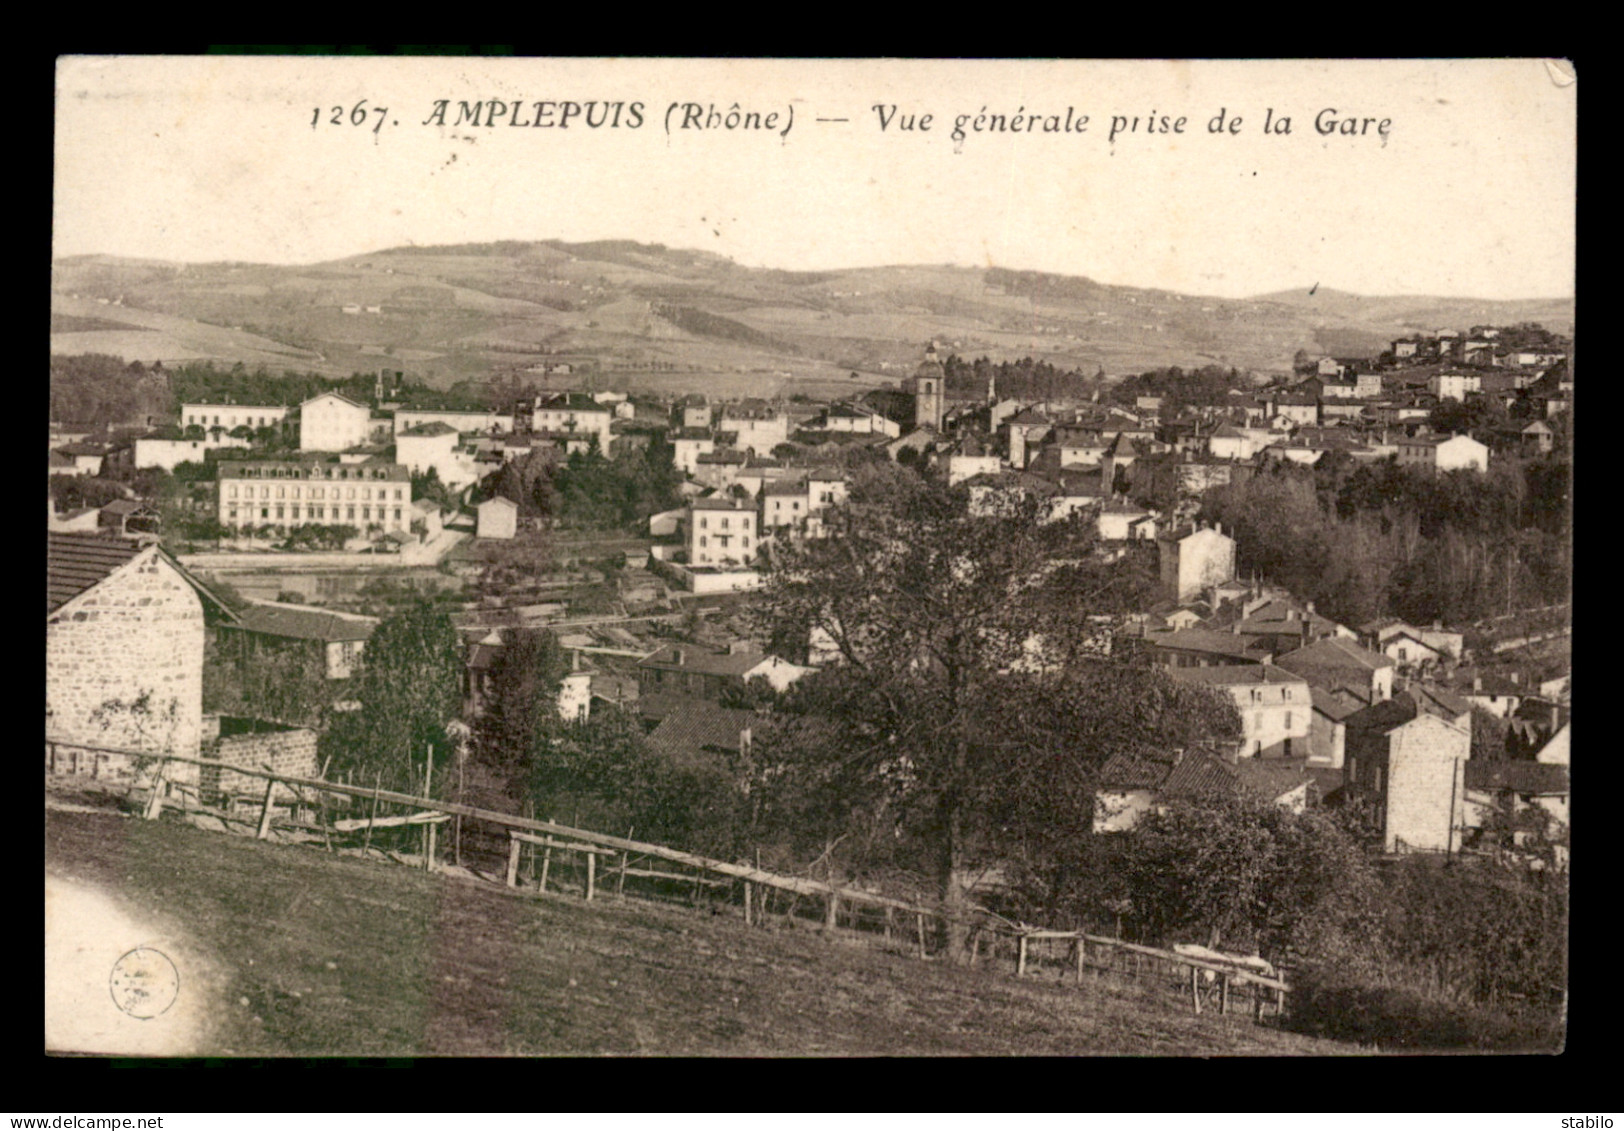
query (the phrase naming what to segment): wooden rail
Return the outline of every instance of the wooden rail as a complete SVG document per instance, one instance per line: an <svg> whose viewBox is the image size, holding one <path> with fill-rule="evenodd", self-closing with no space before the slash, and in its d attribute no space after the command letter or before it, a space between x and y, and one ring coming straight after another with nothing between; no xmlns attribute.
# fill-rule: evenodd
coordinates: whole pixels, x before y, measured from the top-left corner
<svg viewBox="0 0 1624 1131"><path fill-rule="evenodd" d="M406 818L354 819L336 823L347 832L393 824L427 826L427 830L456 815L508 828L507 886L516 887L521 846L531 844L545 850L540 886L544 891L552 851L580 853L586 860L585 896L590 901L595 893L597 858L620 856L619 883L627 876L646 876L724 888L742 880L746 923L760 919L765 905L755 886L823 900L827 928L837 927L841 902L886 910L886 937L891 937L897 911L913 918L920 957L928 957L925 919L965 922L965 917L934 906L913 903L867 891L708 858L695 853L459 803L369 787L299 777L222 761L48 739L47 745L140 758L159 762L143 815L150 820L159 814L169 762L228 770L267 781L257 834L261 840L268 836L275 784L324 793L411 807L421 812ZM990 913L973 908L969 917L976 931L1012 938L1016 946L1016 976L1026 975L1032 942L1069 941L1080 983L1089 949L1134 955L1136 964L1143 959L1189 970L1191 1000L1196 1013L1201 1013L1200 975L1206 972L1217 993L1220 1013L1228 1010L1230 985L1252 986L1259 1020L1265 1006L1260 991L1272 991L1276 1011L1283 1014L1289 987L1283 978L1267 976L1245 968L1079 931L1062 931L996 921ZM721 876L721 880L627 867L632 856L661 860ZM423 866L432 871L432 844L429 840Z"/></svg>

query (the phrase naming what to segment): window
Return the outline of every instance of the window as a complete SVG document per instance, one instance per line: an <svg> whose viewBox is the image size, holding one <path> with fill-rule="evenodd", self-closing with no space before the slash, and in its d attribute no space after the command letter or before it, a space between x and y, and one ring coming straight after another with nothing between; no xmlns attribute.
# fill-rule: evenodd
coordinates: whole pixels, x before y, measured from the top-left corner
<svg viewBox="0 0 1624 1131"><path fill-rule="evenodd" d="M708 523L706 518L701 517L699 521L699 525L701 529L707 528Z"/></svg>
<svg viewBox="0 0 1624 1131"><path fill-rule="evenodd" d="M699 546L704 549L707 545L707 538L704 536L700 536L699 541Z"/></svg>
<svg viewBox="0 0 1624 1131"><path fill-rule="evenodd" d="M726 529L729 527L729 519L725 516L720 519L720 524L721 528Z"/></svg>
<svg viewBox="0 0 1624 1131"><path fill-rule="evenodd" d="M402 519L402 509L397 507L394 511L394 519L398 524Z"/></svg>
<svg viewBox="0 0 1624 1131"><path fill-rule="evenodd" d="M285 497L285 488L279 485L276 489L276 498L281 499Z"/></svg>
<svg viewBox="0 0 1624 1131"><path fill-rule="evenodd" d="M233 484L228 487L228 498L235 499L237 496L237 488L235 484Z"/></svg>
<svg viewBox="0 0 1624 1131"><path fill-rule="evenodd" d="M284 512L284 506L278 505L275 509L275 517L278 519L282 519L285 517Z"/></svg>
<svg viewBox="0 0 1624 1131"><path fill-rule="evenodd" d="M355 508L353 505L347 507L347 513L346 517L352 521L355 517Z"/></svg>
<svg viewBox="0 0 1624 1131"><path fill-rule="evenodd" d="M1293 716L1291 711L1286 711L1284 718L1284 725L1289 730L1293 724Z"/></svg>
<svg viewBox="0 0 1624 1131"><path fill-rule="evenodd" d="M263 519L269 519L269 509L264 507L260 508L260 517Z"/></svg>

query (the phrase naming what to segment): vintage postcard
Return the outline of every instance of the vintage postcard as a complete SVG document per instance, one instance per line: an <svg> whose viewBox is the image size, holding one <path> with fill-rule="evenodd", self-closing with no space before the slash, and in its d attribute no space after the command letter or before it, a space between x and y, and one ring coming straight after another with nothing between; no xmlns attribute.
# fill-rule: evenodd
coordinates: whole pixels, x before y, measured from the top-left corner
<svg viewBox="0 0 1624 1131"><path fill-rule="evenodd" d="M1561 1050L1566 1040L1577 72L1563 59L1243 61L63 56L56 71L48 501L45 1045L50 1054L166 1056L1308 1055Z"/></svg>

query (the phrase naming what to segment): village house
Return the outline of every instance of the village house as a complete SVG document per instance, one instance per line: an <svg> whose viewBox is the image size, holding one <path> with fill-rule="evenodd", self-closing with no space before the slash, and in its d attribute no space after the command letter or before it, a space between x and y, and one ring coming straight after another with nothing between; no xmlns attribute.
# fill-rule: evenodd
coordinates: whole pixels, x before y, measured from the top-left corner
<svg viewBox="0 0 1624 1131"><path fill-rule="evenodd" d="M1488 470L1489 450L1487 446L1465 435L1454 435L1447 437L1436 435L1422 435L1397 439L1399 466L1429 471L1444 471L1469 468L1484 472Z"/></svg>
<svg viewBox="0 0 1624 1131"><path fill-rule="evenodd" d="M135 469L158 468L171 472L183 462L204 463L207 452L218 449L243 449L251 446L248 440L223 434L217 438L196 440L138 437L132 441L132 462Z"/></svg>
<svg viewBox="0 0 1624 1131"><path fill-rule="evenodd" d="M1523 845L1533 838L1560 838L1571 824L1569 767L1562 764L1507 760L1472 759L1466 763L1464 777L1465 799L1464 825L1468 828L1499 833L1513 845Z"/></svg>
<svg viewBox="0 0 1624 1131"><path fill-rule="evenodd" d="M607 453L613 440L612 425L614 418L613 409L599 403L590 396L577 393L569 393L538 400L532 411L531 430L540 433L579 433L595 435L601 451Z"/></svg>
<svg viewBox="0 0 1624 1131"><path fill-rule="evenodd" d="M812 493L810 484L804 480L781 479L764 484L761 492L762 520L762 530L774 532L787 528L792 529L803 526L812 509Z"/></svg>
<svg viewBox="0 0 1624 1131"><path fill-rule="evenodd" d="M476 537L484 539L513 539L517 534L518 504L504 497L496 496L481 503L476 507L477 519Z"/></svg>
<svg viewBox="0 0 1624 1131"><path fill-rule="evenodd" d="M479 477L473 454L459 449L460 437L458 430L442 421L435 420L410 426L395 433L396 460L414 475L422 475L432 470L441 483L453 490L459 490L477 481Z"/></svg>
<svg viewBox="0 0 1624 1131"><path fill-rule="evenodd" d="M717 439L708 429L691 429L685 428L670 434L669 440L673 447L673 462L676 468L691 477L699 469L698 458L702 455L713 453L717 447Z"/></svg>
<svg viewBox="0 0 1624 1131"><path fill-rule="evenodd" d="M1241 757L1305 757L1309 755L1312 703L1309 685L1304 679L1268 663L1172 668L1167 672L1175 681L1222 690L1232 698L1241 717L1242 736L1235 754Z"/></svg>
<svg viewBox="0 0 1624 1131"><path fill-rule="evenodd" d="M236 614L156 543L146 544L94 535L47 533L46 739L52 771L127 778L134 772L129 758L84 748L109 747L198 758L202 736L202 694L207 626L235 624ZM197 783L196 767L175 765L169 780Z"/></svg>
<svg viewBox="0 0 1624 1131"><path fill-rule="evenodd" d="M269 525L286 527L313 524L353 526L403 534L409 532L411 495L409 471L399 464L373 460L356 463L306 458L297 460L233 461L218 464L218 521L234 529Z"/></svg>
<svg viewBox="0 0 1624 1131"><path fill-rule="evenodd" d="M1203 524L1192 527L1182 527L1162 533L1156 539L1159 558L1159 574L1162 587L1176 600L1181 603L1194 600L1210 587L1233 579L1235 574L1235 541L1223 534L1221 526L1208 527Z"/></svg>
<svg viewBox="0 0 1624 1131"><path fill-rule="evenodd" d="M688 563L695 566L748 566L761 548L757 525L758 516L754 505L746 501L724 497L695 499L690 505L687 526Z"/></svg>
<svg viewBox="0 0 1624 1131"><path fill-rule="evenodd" d="M338 393L327 392L308 399L299 405L299 447L304 452L342 452L364 446L372 440L372 409Z"/></svg>
<svg viewBox="0 0 1624 1131"><path fill-rule="evenodd" d="M1466 768L1470 752L1470 732L1424 711L1402 721L1392 719L1387 711L1372 711L1367 717L1348 720L1345 772L1349 800L1366 814L1386 853L1414 850L1454 852L1460 845L1460 832L1465 823Z"/></svg>
<svg viewBox="0 0 1624 1131"><path fill-rule="evenodd" d="M1267 644L1232 631L1216 631L1200 627L1160 631L1148 631L1123 639L1124 647L1138 650L1157 666L1172 668L1198 668L1244 664L1272 663L1273 653Z"/></svg>
<svg viewBox="0 0 1624 1131"><path fill-rule="evenodd" d="M207 431L218 428L228 433L240 426L255 430L281 424L291 411L287 406L192 403L185 403L180 406L179 424L183 427L200 427Z"/></svg>
<svg viewBox="0 0 1624 1131"><path fill-rule="evenodd" d="M97 526L115 537L127 537L142 534L156 534L160 532L161 516L156 508L144 502L132 499L114 499L99 510L97 518Z"/></svg>
<svg viewBox="0 0 1624 1131"><path fill-rule="evenodd" d="M760 723L756 714L748 710L725 708L703 700L674 706L647 736L647 742L654 749L680 765L703 765L722 760L724 764L732 759L748 755L752 737L752 727Z"/></svg>
<svg viewBox="0 0 1624 1131"><path fill-rule="evenodd" d="M779 412L766 408L749 408L741 406L723 406L717 426L720 430L735 433L735 447L765 456L771 453L774 448L787 442L790 433L788 417Z"/></svg>
<svg viewBox="0 0 1624 1131"><path fill-rule="evenodd" d="M1147 814L1158 811L1173 800L1217 800L1245 794L1295 813L1302 813L1308 805L1313 780L1296 759L1290 762L1233 761L1203 747L1184 751L1174 751L1164 758L1113 754L1100 771L1100 783L1094 798L1093 832L1098 833L1129 831Z"/></svg>
<svg viewBox="0 0 1624 1131"><path fill-rule="evenodd" d="M742 688L747 681L758 678L764 679L777 691L817 669L792 663L764 652L758 645L746 640L735 640L723 649L688 643L667 645L638 662L639 696L682 695L703 699L718 699L726 690Z"/></svg>
<svg viewBox="0 0 1624 1131"><path fill-rule="evenodd" d="M1276 664L1331 693L1346 689L1367 705L1391 698L1395 671L1393 662L1385 656L1362 648L1351 640L1334 636L1319 640L1278 658Z"/></svg>
<svg viewBox="0 0 1624 1131"><path fill-rule="evenodd" d="M475 410L453 410L398 408L393 412L393 432L397 436L406 431L436 424L442 425L457 433L512 433L515 429L515 415L511 413Z"/></svg>
<svg viewBox="0 0 1624 1131"><path fill-rule="evenodd" d="M232 649L240 663L251 663L256 655L269 651L293 649L305 654L312 668L331 681L348 679L355 675L366 644L380 622L378 618L310 606L268 601L253 601L239 613L239 622L221 632L222 647Z"/></svg>

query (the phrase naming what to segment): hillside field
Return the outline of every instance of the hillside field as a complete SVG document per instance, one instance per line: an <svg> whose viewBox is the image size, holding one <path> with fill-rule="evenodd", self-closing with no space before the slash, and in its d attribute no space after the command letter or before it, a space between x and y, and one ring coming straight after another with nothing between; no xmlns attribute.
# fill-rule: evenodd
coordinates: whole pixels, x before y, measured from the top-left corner
<svg viewBox="0 0 1624 1131"><path fill-rule="evenodd" d="M46 816L48 1003L75 989L86 1004L84 1023L46 1011L57 1051L252 1056L586 1055L590 1056L1337 1055L1360 1049L1258 1026L1245 1016L1194 1016L1162 988L1104 977L1058 983L1051 974L1015 982L1006 966L959 970L885 951L879 943L824 936L801 927L746 927L734 909L717 914L638 901L513 893L493 885L164 822L145 822L110 812L48 810ZM109 1008L105 966L137 946L160 947L179 967L180 996L168 1017L132 1023Z"/></svg>

